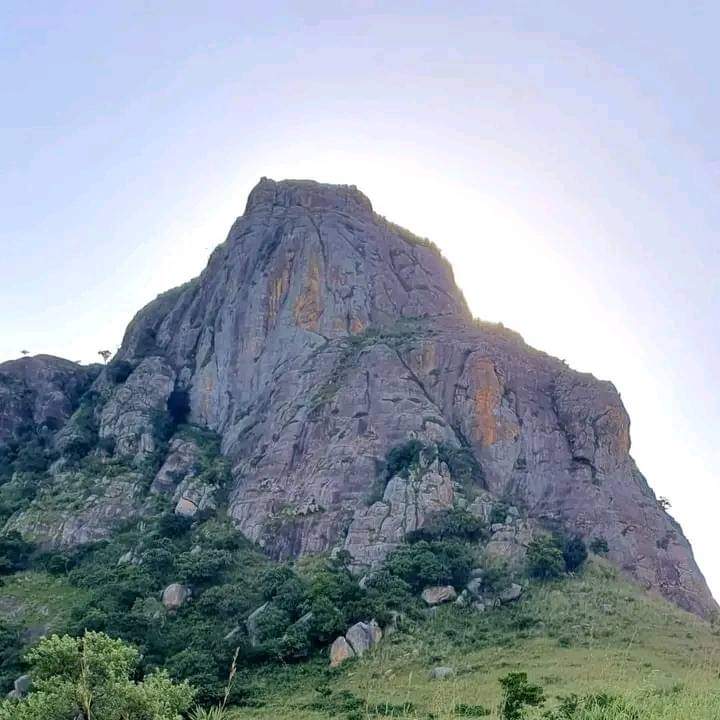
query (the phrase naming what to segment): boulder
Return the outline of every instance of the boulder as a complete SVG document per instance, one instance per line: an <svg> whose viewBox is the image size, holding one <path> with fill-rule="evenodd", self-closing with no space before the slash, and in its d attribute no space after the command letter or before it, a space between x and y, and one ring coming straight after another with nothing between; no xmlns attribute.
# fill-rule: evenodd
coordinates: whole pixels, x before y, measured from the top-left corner
<svg viewBox="0 0 720 720"><path fill-rule="evenodd" d="M200 456L200 450L195 441L182 437L175 437L170 441L166 458L156 475L151 486L150 491L155 494L173 493L181 482L194 475Z"/></svg>
<svg viewBox="0 0 720 720"><path fill-rule="evenodd" d="M19 677L15 680L13 689L7 694L7 698L19 700L25 696L29 690L32 683L30 676L26 674Z"/></svg>
<svg viewBox="0 0 720 720"><path fill-rule="evenodd" d="M355 656L355 653L350 645L343 636L339 636L332 644L330 648L330 667L336 667L345 661Z"/></svg>
<svg viewBox="0 0 720 720"><path fill-rule="evenodd" d="M371 645L375 645L380 642L383 636L383 632L376 620L372 619L368 625L371 638Z"/></svg>
<svg viewBox="0 0 720 720"><path fill-rule="evenodd" d="M483 577L477 577L470 580L466 586L466 591L471 595L476 598L482 597Z"/></svg>
<svg viewBox="0 0 720 720"><path fill-rule="evenodd" d="M162 595L162 602L165 608L170 611L176 610L183 606L190 596L190 590L188 587L178 583L174 583L164 588Z"/></svg>
<svg viewBox="0 0 720 720"><path fill-rule="evenodd" d="M29 690L31 686L32 682L31 675L25 674L17 678L14 682L14 690L22 696L26 694Z"/></svg>
<svg viewBox="0 0 720 720"><path fill-rule="evenodd" d="M373 636L369 623L359 622L347 630L345 637L357 656L362 656L373 644Z"/></svg>
<svg viewBox="0 0 720 720"><path fill-rule="evenodd" d="M443 586L434 586L425 588L422 592L421 596L427 605L431 606L445 603L456 599L457 595L455 588L449 585Z"/></svg>
<svg viewBox="0 0 720 720"><path fill-rule="evenodd" d="M508 588L504 590L499 594L498 598L503 604L512 602L518 600L522 594L523 590L522 586L516 583L512 583Z"/></svg>
<svg viewBox="0 0 720 720"><path fill-rule="evenodd" d="M438 666L431 669L428 676L431 680L441 680L449 678L454 676L455 672L454 668L445 666Z"/></svg>
<svg viewBox="0 0 720 720"><path fill-rule="evenodd" d="M258 623L261 616L269 607L269 603L266 602L251 613L246 622L246 626L251 646L256 648L260 643L260 637Z"/></svg>

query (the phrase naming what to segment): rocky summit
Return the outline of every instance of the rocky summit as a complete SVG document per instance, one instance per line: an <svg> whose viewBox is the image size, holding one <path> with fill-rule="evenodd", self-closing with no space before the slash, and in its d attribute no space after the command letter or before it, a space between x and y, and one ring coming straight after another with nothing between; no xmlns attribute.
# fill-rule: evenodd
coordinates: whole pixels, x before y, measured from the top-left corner
<svg viewBox="0 0 720 720"><path fill-rule="evenodd" d="M709 617L717 608L680 527L664 510L630 455L630 422L616 388L528 346L516 332L473 319L447 261L433 244L376 215L368 198L353 186L262 179L249 196L246 209L199 277L158 297L133 318L117 356L100 372L50 357L27 358L0 365L0 443L7 442L26 424L45 428L60 456L50 469L55 484L82 494L77 503L19 509L6 526L48 546L72 545L107 536L120 521L142 516L154 496L170 497L177 514L187 516L222 508L242 532L276 559L346 549L356 569L371 570L437 511L459 506L486 520L493 532L487 549L512 562L539 528L559 527L607 547L608 558L636 582L699 615ZM191 423L218 433L231 477L221 491L196 470L201 448L190 438L171 435L178 423ZM96 472L96 486L78 483L66 458L93 447L100 458L120 458L137 470L163 446L163 456L151 484L139 479L140 470Z"/></svg>

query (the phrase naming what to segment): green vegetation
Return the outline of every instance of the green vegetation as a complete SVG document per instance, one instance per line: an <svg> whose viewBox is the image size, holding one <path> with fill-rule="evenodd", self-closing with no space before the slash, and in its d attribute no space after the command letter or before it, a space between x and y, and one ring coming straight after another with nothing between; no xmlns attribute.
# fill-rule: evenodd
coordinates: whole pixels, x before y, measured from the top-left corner
<svg viewBox="0 0 720 720"><path fill-rule="evenodd" d="M0 703L0 720L65 720L80 716L89 720L177 720L190 706L194 693L188 683L174 684L163 670L152 673L140 681L133 680L140 659L137 649L103 634L88 632L80 638L52 636L41 641L27 656L31 672L33 687L27 698L17 701L11 698Z"/></svg>
<svg viewBox="0 0 720 720"><path fill-rule="evenodd" d="M36 684L27 702L2 706L0 720L73 719L68 710L93 697L96 720L168 720L182 714L195 720L246 720L402 718L421 720L468 718L572 720L661 720L717 717L720 710L717 680L720 642L710 626L624 583L600 556L608 550L605 538L593 538L591 563L583 539L557 531L536 537L528 548L526 568L509 568L503 561L483 556L490 529L460 507L434 514L359 585L346 553L306 558L292 564L273 562L223 519L229 470L214 433L181 424L185 399L178 395L175 416L157 417L162 436L191 438L201 450L194 477L214 490L219 512L200 512L191 519L173 514L170 499L144 495L144 517L119 528L110 538L70 550L45 552L11 532L0 537L0 691L7 692L17 676L30 669ZM80 506L110 478L146 493L164 448L143 467L131 467L109 456L111 447L87 453L76 444L67 465L67 480L54 486L46 469L56 456L40 432L4 449L0 462L0 515L31 507L38 517ZM438 458L468 490L482 486L482 475L472 454L465 449L410 441L391 450L378 474L383 487L392 476L409 477ZM397 628L369 653L330 670L325 649L353 623L372 619ZM451 584L461 591L471 577L481 577L486 610L449 603L428 613L418 594L428 585ZM192 593L179 607L165 607L162 590L174 582L186 586ZM518 579L526 589L520 601L502 606L498 599ZM503 523L514 512L508 503L495 503L489 522ZM94 437L92 402L80 414L87 426L78 437ZM455 670L445 680L430 680L429 672L440 665ZM88 658L105 669L94 675L83 670ZM41 634L67 634L37 644ZM199 706L190 711L191 694ZM252 631L245 630L252 613Z"/></svg>
<svg viewBox="0 0 720 720"><path fill-rule="evenodd" d="M483 613L450 605L442 606L431 620L420 616L406 618L401 631L387 638L375 651L336 670L328 670L326 658L311 659L301 665L245 667L239 671L237 686L243 688L240 706L230 710L231 720L292 720L391 718L452 720L470 717L501 718L504 693L500 680L512 673L526 673L528 684L540 686L546 701L540 707L524 706L524 716L533 720L709 720L720 716L720 691L717 676L720 659L720 639L706 623L662 601L650 598L634 586L620 579L616 570L596 557L580 573L558 580L531 584L520 602ZM438 664L455 668L455 675L443 681L430 680L428 672Z"/></svg>

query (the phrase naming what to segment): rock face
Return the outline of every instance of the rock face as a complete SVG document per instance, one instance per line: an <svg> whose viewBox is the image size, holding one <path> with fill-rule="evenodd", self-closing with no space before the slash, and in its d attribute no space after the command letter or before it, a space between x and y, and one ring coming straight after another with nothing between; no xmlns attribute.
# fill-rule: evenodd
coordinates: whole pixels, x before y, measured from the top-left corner
<svg viewBox="0 0 720 720"><path fill-rule="evenodd" d="M432 245L375 214L368 199L354 187L263 179L250 195L244 215L237 220L198 278L159 297L136 315L126 333L117 359L133 370L121 386L111 389L106 370L94 385L104 390L97 413L100 437L115 441L116 453L138 460L158 445L153 419L177 396L186 399L190 420L222 435L222 451L233 462L228 511L240 530L278 559L346 547L360 566L374 566L432 511L464 503L482 514L498 498L512 497L534 523L558 523L588 539L605 537L611 560L646 587L699 614L707 616L717 609L679 525L665 512L630 456L629 419L615 388L527 346L515 332L473 319L447 263ZM12 432L19 416L66 418L74 402L37 388L32 403L0 385L0 433ZM490 540L499 559L521 551L527 528L515 519L501 521ZM438 448L471 454L479 469L470 488L485 499L475 507L466 480L453 475L451 464L439 459ZM407 472L385 477L387 453L414 439L428 449ZM156 485L180 485L169 471ZM180 512L203 498L186 496Z"/></svg>
<svg viewBox="0 0 720 720"><path fill-rule="evenodd" d="M81 395L87 388L99 371L99 366L84 367L64 359L46 355L38 355L0 363L0 444L9 441L21 428L28 427L56 431L62 427L76 408Z"/></svg>
<svg viewBox="0 0 720 720"><path fill-rule="evenodd" d="M355 656L353 649L344 637L340 635L332 644L330 650L330 667L337 667L345 661Z"/></svg>
<svg viewBox="0 0 720 720"><path fill-rule="evenodd" d="M185 586L178 583L174 583L164 588L162 595L162 603L167 610L173 611L178 609L183 606L190 596L190 590Z"/></svg>
<svg viewBox="0 0 720 720"><path fill-rule="evenodd" d="M425 588L422 592L421 596L425 603L430 606L442 604L456 599L457 595L454 587L447 585L449 586L436 586Z"/></svg>

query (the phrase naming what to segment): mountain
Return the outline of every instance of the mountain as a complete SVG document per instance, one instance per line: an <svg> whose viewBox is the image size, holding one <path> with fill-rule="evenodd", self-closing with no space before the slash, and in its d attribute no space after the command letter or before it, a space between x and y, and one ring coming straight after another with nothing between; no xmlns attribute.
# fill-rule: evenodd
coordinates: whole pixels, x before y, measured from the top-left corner
<svg viewBox="0 0 720 720"><path fill-rule="evenodd" d="M630 456L630 422L616 388L526 345L517 333L473 318L447 264L435 246L375 214L369 200L353 186L262 179L249 196L246 209L199 277L158 297L132 319L118 354L83 391L96 371L48 357L27 358L0 365L0 443L9 443L28 422L51 436L56 458L48 471L52 478L28 507L17 507L5 527L47 547L66 547L108 536L121 523L148 512L154 498L171 498L177 515L192 516L221 508L241 531L274 558L282 559L341 549L349 551L356 569L373 568L437 511L460 506L492 525L491 550L507 562L519 561L530 538L543 528L556 529L608 546L608 559L643 587L705 618L718 609L680 527L664 510ZM175 428L189 423L217 433L231 469L222 487L195 471L202 447ZM72 461L87 455L125 467L80 477ZM497 269L477 267L478 280Z"/></svg>

